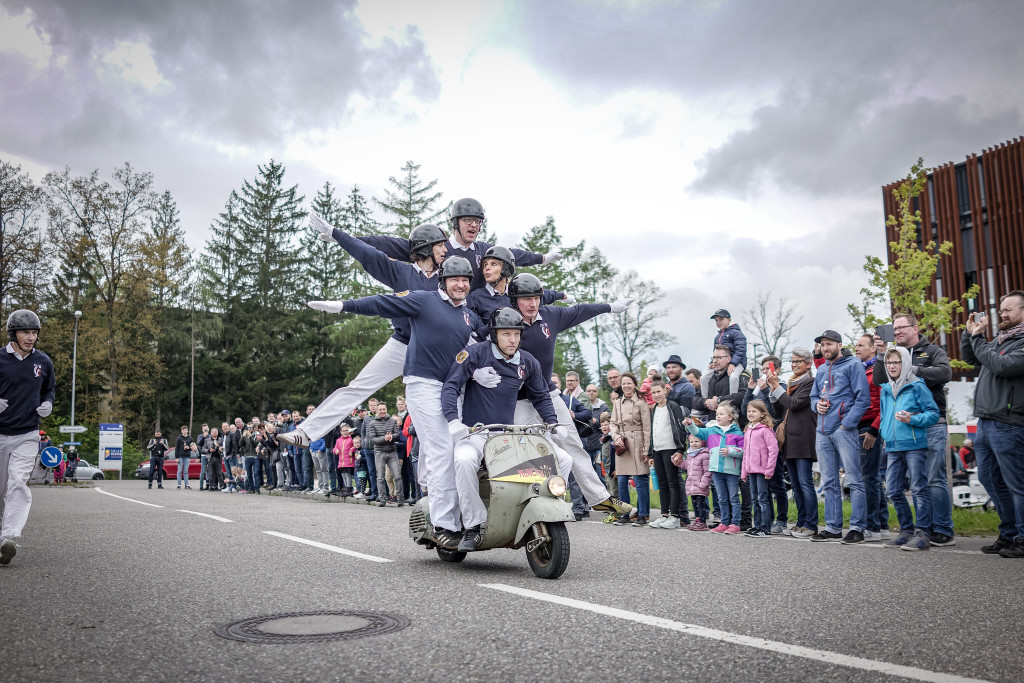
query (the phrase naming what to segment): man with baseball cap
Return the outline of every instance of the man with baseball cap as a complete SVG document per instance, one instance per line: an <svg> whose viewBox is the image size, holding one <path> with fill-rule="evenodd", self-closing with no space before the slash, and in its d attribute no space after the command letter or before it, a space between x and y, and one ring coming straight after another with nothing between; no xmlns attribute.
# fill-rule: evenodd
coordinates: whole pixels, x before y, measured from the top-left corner
<svg viewBox="0 0 1024 683"><path fill-rule="evenodd" d="M861 445L858 429L859 422L870 405L870 388L861 362L855 357L842 354L842 336L834 330L827 330L815 339L826 362L817 371L810 397L811 407L818 413L815 443L825 500L825 528L810 538L814 542L841 540L845 544L863 543L867 519L867 499L861 472L860 457ZM842 492L839 475L840 466L846 473L845 483L850 490L851 505L850 530L844 538L842 534L843 523Z"/></svg>

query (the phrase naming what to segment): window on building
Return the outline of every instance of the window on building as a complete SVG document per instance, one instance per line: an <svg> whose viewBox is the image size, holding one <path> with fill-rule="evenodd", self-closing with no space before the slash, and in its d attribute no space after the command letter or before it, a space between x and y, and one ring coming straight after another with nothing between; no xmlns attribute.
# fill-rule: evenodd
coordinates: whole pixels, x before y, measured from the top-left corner
<svg viewBox="0 0 1024 683"><path fill-rule="evenodd" d="M967 178L966 169L966 164L961 164L956 167L955 173L959 213L962 215L970 212L970 205Z"/></svg>
<svg viewBox="0 0 1024 683"><path fill-rule="evenodd" d="M970 289L973 285L977 283L977 275L976 271L972 270L965 273L965 288ZM976 312L978 309L978 303L977 299L973 298L967 300L967 308L968 312Z"/></svg>

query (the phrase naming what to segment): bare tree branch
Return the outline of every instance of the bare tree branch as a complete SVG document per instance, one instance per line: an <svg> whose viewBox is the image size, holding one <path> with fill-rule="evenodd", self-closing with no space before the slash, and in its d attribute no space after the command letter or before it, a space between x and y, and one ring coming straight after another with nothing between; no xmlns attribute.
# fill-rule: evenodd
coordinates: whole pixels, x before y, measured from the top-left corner
<svg viewBox="0 0 1024 683"><path fill-rule="evenodd" d="M802 316L796 316L797 305L790 302L787 297L780 297L775 306L771 305L772 291L766 293L759 291L757 306L742 311L743 327L747 329L749 335L757 340L759 345L765 347L765 355L781 356L790 342L790 334L802 320Z"/></svg>

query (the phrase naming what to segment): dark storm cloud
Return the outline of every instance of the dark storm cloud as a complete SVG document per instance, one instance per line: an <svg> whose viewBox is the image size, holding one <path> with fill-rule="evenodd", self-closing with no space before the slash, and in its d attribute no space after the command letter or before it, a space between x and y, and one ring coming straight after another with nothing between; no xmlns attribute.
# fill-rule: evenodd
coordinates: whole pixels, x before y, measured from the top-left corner
<svg viewBox="0 0 1024 683"><path fill-rule="evenodd" d="M353 2L250 3L236 2L107 2L84 0L69 2L3 0L10 14L20 14L27 6L33 13L32 27L48 38L56 57L67 56L66 72L4 69L3 92L18 92L19 98L4 95L3 129L48 136L74 126L74 118L119 120L128 128L145 123L151 135L154 126L177 132L210 136L226 142L243 144L280 141L290 130L332 125L345 118L350 98L356 94L385 103L401 84L423 100L435 99L441 86L418 32L409 28L399 41L388 38L373 46L352 11ZM90 71L121 41L146 43L151 49L156 66L167 84L152 91L115 83ZM55 91L61 92L61 108L42 111L34 104ZM118 132L107 128L96 132L101 135Z"/></svg>
<svg viewBox="0 0 1024 683"><path fill-rule="evenodd" d="M1024 23L1024 4L1000 2L798 2L650 3L638 6L549 1L528 3L520 13L518 32L538 64L577 98L602 99L625 88L653 87L678 93L684 99L767 102L755 110L748 125L705 154L691 188L699 192L756 193L765 180L798 192L845 194L860 186L876 186L903 175L918 155L935 164L958 159L1019 134L1024 121L1024 93L1017 84L1024 67L1020 28Z"/></svg>

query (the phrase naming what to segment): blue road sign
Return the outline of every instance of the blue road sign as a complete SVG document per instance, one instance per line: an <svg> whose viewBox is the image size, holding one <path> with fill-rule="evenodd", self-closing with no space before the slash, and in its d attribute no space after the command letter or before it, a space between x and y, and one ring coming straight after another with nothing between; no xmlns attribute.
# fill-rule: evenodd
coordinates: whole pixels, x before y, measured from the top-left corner
<svg viewBox="0 0 1024 683"><path fill-rule="evenodd" d="M40 456L43 467L52 468L59 466L64 457L62 452L58 447L50 446L41 451Z"/></svg>

